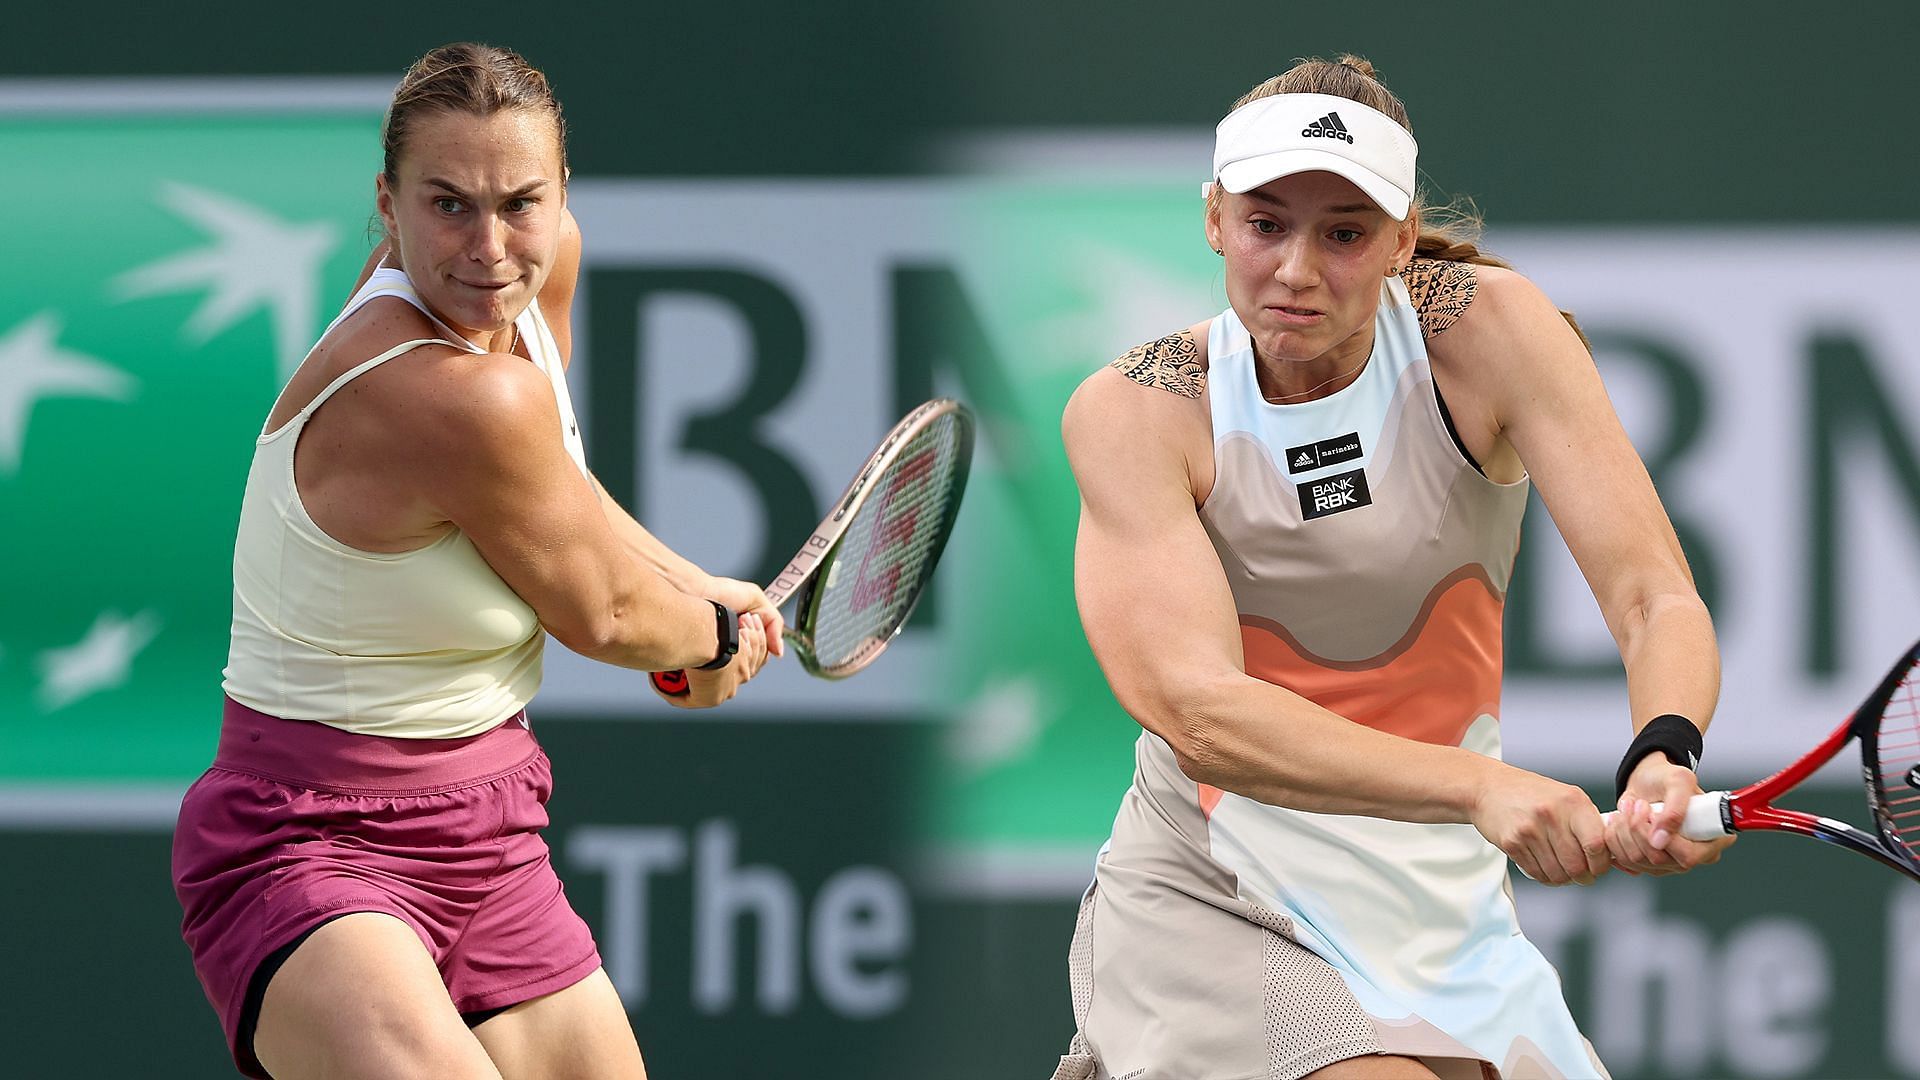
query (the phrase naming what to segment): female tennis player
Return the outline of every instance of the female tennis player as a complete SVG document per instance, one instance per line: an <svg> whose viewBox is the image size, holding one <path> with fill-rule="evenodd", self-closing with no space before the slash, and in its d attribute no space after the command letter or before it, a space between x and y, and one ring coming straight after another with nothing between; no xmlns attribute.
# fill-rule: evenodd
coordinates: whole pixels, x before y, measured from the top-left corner
<svg viewBox="0 0 1920 1080"><path fill-rule="evenodd" d="M1556 972L1517 930L1506 861L1542 883L1590 883L1611 867L1666 874L1718 858L1719 848L1676 836L1719 678L1713 630L1660 501L1609 405L1581 335L1537 289L1420 206L1407 112L1361 58L1304 62L1249 92L1219 125L1204 233L1223 260L1227 311L1132 351L1081 385L1064 413L1064 438L1083 499L1075 578L1084 627L1120 704L1141 724L1136 771L1082 907L1070 962L1078 1033L1057 1078L1236 1078L1589 1077L1605 1073L1565 1006ZM1622 767L1621 815L1608 824L1581 790L1500 762L1501 613L1530 481L1536 483L1592 588L1625 662L1635 736Z"/></svg>
<svg viewBox="0 0 1920 1080"><path fill-rule="evenodd" d="M376 206L386 233L353 295L291 379L265 423L245 490L236 545L233 629L218 757L182 802L173 868L197 971L243 1073L254 1077L643 1078L637 1043L587 927L567 904L541 835L552 777L523 712L539 683L545 633L592 659L639 670L688 668L691 691L676 704L714 705L731 697L779 647L780 618L754 585L711 577L661 544L614 503L588 470L564 379L581 238L566 205L565 126L544 75L509 51L465 43L433 50L405 74L386 117Z"/></svg>

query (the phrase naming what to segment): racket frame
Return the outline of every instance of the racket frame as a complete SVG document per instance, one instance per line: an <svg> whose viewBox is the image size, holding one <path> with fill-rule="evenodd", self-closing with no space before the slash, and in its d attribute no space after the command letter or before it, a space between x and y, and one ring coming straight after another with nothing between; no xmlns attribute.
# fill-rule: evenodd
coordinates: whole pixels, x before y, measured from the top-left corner
<svg viewBox="0 0 1920 1080"><path fill-rule="evenodd" d="M1693 796L1688 810L1705 800L1717 801L1721 830L1702 836L1689 829L1682 831L1690 839L1703 840L1741 831L1779 831L1813 837L1858 852L1913 878L1920 879L1920 860L1900 853L1903 846L1891 829L1890 812L1882 797L1875 733L1891 696L1920 656L1920 642L1905 652L1860 707L1811 751L1779 771L1738 791L1709 793ZM1823 816L1772 806L1773 800L1793 788L1836 757L1847 743L1857 738L1861 743L1864 786L1880 835L1871 834L1845 822Z"/></svg>
<svg viewBox="0 0 1920 1080"><path fill-rule="evenodd" d="M851 522L886 473L913 439L944 416L955 416L959 425L954 483L963 490L970 469L973 434L972 414L964 404L952 398L936 398L919 405L894 425L852 479L831 510L764 591L772 607L778 609L799 593L800 605L783 635L795 648L804 668L810 673L828 679L842 679L866 667L903 628L920 596L916 592L893 631L884 637L870 637L848 662L828 668L819 665L810 631L815 590L807 589L823 567L830 565ZM684 672L653 672L653 684L665 694L685 693L686 684ZM952 530L960 501L957 497L948 501L940 540L929 554L929 561L937 561Z"/></svg>
<svg viewBox="0 0 1920 1080"><path fill-rule="evenodd" d="M866 638L850 658L836 665L820 665L810 630L817 611L821 568L830 566L838 554L840 543L852 520L914 438L942 418L951 415L958 423L952 485L962 494L971 468L974 423L969 409L956 399L936 398L914 409L894 427L853 479L829 515L766 592L772 605L779 608L789 596L798 595L795 618L785 634L808 673L834 681L848 677L867 667L904 628L925 590L920 588L911 597L889 633ZM958 494L946 502L938 540L926 556L928 564L936 563L950 538L961 500Z"/></svg>

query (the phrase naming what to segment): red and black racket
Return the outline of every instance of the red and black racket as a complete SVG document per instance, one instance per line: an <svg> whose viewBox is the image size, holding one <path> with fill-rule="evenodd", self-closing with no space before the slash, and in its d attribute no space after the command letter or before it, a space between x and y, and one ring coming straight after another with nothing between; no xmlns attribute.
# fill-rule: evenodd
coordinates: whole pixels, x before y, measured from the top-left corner
<svg viewBox="0 0 1920 1080"><path fill-rule="evenodd" d="M1772 776L1739 790L1710 792L1691 797L1680 832L1685 837L1699 841L1718 839L1736 832L1779 831L1813 837L1863 854L1920 881L1920 688L1920 642L1909 648L1854 714L1809 753ZM1774 800L1802 782L1857 738L1861 748L1867 801L1878 829L1873 834L1838 820L1773 806Z"/></svg>
<svg viewBox="0 0 1920 1080"><path fill-rule="evenodd" d="M806 672L829 679L846 678L868 665L901 630L931 578L955 522L968 476L973 444L973 415L961 402L938 398L916 408L890 431L853 479L832 510L764 593L776 609L796 597L797 608L785 631ZM675 697L689 692L684 671L652 673L653 684L661 692Z"/></svg>

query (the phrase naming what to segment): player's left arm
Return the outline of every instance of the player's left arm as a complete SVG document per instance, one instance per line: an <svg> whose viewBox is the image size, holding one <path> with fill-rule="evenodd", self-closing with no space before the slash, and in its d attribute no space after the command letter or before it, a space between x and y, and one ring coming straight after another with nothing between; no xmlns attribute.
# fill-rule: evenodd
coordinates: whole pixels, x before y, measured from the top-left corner
<svg viewBox="0 0 1920 1080"><path fill-rule="evenodd" d="M1525 277L1497 267L1472 267L1477 282L1470 307L1428 345L1435 358L1460 357L1446 366L1467 380L1469 392L1488 405L1493 424L1523 462L1588 583L1616 642L1626 671L1632 722L1636 732L1656 716L1675 713L1706 729L1719 692L1719 661L1712 623L1654 485L1616 416L1591 356L1555 305ZM1697 844L1678 837L1686 798L1700 790L1694 773L1653 752L1633 772L1620 808L1640 813L1619 815L1617 858L1626 869L1669 872L1716 859L1723 844ZM1666 803L1660 815L1650 817L1634 800Z"/></svg>
<svg viewBox="0 0 1920 1080"><path fill-rule="evenodd" d="M640 562L653 568L682 592L718 601L743 614L751 612L760 615L768 630L770 651L776 656L784 656L783 618L758 585L710 574L672 549L643 526L608 493L596 476L591 479L607 521L622 544Z"/></svg>
<svg viewBox="0 0 1920 1080"><path fill-rule="evenodd" d="M561 209L560 236L554 264L538 296L539 307L558 346L563 366L571 365L571 306L577 287L582 254L582 236L577 222L569 209Z"/></svg>
<svg viewBox="0 0 1920 1080"><path fill-rule="evenodd" d="M646 529L608 493L596 476L591 479L605 518L622 544L640 562L655 569L681 592L716 600L743 614L758 613L768 628L770 650L777 656L784 655L783 620L758 585L712 575L676 552ZM559 349L563 364L571 364L571 306L577 285L583 245L581 231L571 211L563 208L560 225L561 232L555 263L538 297L540 308Z"/></svg>

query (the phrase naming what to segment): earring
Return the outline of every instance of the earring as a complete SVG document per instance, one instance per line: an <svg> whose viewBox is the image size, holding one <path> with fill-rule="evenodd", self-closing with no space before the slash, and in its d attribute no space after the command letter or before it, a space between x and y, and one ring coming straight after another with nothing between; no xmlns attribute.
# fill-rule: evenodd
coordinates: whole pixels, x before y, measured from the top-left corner
<svg viewBox="0 0 1920 1080"><path fill-rule="evenodd" d="M1223 256L1224 253L1222 248L1217 247L1213 249L1216 255Z"/></svg>
<svg viewBox="0 0 1920 1080"><path fill-rule="evenodd" d="M1400 275L1402 271L1402 268L1397 266L1390 266L1386 272L1386 276L1391 277L1396 277Z"/></svg>

